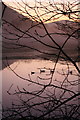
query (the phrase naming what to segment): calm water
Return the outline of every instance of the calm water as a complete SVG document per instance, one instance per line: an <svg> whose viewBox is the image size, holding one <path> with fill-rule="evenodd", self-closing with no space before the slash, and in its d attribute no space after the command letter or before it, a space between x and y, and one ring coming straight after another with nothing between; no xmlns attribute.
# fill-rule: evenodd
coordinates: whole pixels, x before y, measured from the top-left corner
<svg viewBox="0 0 80 120"><path fill-rule="evenodd" d="M43 25L38 25L34 27L37 23L36 22L29 19L24 21L20 19L23 17L19 14L14 12L14 10L7 8L4 15L3 19L8 21L18 28L25 32L26 34L24 34L15 28L10 25L6 24L3 25L3 56L3 63L2 70L0 70L0 75L2 71L2 99L4 111L4 116L8 116L12 115L17 117L20 115L27 115L38 116L44 114L51 109L55 108L56 106L60 104L65 100L69 98L80 91L80 87L79 82L80 81L79 74L73 64L70 63L65 57L61 51L60 58L60 59L57 64L55 62L57 58L60 51L59 49L55 49L55 47L59 47L54 43L56 42L62 48L63 45L66 41L66 43L63 48L63 50L69 57L77 62L80 61L79 45L79 41L75 36L75 35L69 38L70 35L67 35L73 33L70 31L72 31L78 27L77 23L68 21L52 22L54 23L45 24L45 26L48 31L48 32L53 39L55 41L52 41L50 37L46 35L46 31L44 29ZM49 115L70 114L72 110L72 115L74 112L75 106L79 104L80 101L77 98L73 99L64 105L59 108L58 110L54 111ZM71 29L67 32L67 26L69 25ZM77 114L75 110L75 116L78 116L78 112ZM22 35L20 36L19 40L17 35ZM9 14L9 17L6 16L6 14ZM75 63L79 66L80 63ZM48 100L52 101L46 103L46 101L50 101ZM21 112L20 114L17 112ZM40 103L45 102L42 104ZM29 35L27 35L28 32ZM33 38L35 37L36 39ZM18 45L23 45L21 46ZM7 55L7 60L6 58Z"/></svg>
<svg viewBox="0 0 80 120"><path fill-rule="evenodd" d="M34 59L24 60L24 59L22 60L7 60L9 61L3 60L3 63L8 67L4 67L2 71L3 77L2 81L3 83L3 90L2 88L3 96L3 107L7 109L7 108L12 107L12 103L17 104L22 104L19 97L20 96L14 95L16 89L18 92L18 87L21 90L23 90L23 88L30 92L35 91L39 91L42 87L42 86L35 84L38 83L45 85L49 84L49 83L51 79L52 73L51 75L51 71L54 67L55 63L56 62L48 60ZM59 61L57 64L54 74L52 78L52 84L56 86L61 87L61 86L68 89L73 91L73 92L77 93L79 88L78 82L79 79L77 71L73 65L68 62ZM45 97L54 93L54 91L55 89L55 94L58 99L60 99L60 97L63 92L62 90L58 88L54 89L54 88L55 87L48 87L42 94L42 96L46 96ZM37 97L29 101L32 103L33 101L33 103L40 102L41 100ZM64 95L64 97L68 97L72 95L72 93L66 92ZM31 98L32 96L24 94L23 97L24 99ZM34 112L34 115L39 114L39 111L37 112L38 111ZM9 95L8 93L9 92L13 95ZM33 81L37 83L32 83L31 81ZM10 65L10 69L8 66L6 65ZM42 105L40 109L44 109L42 107ZM75 102L71 101L72 103L76 103ZM76 101L76 102L77 105L78 101ZM43 100L41 101L46 101L44 100L42 99ZM27 78L28 80L26 80ZM28 81L29 79L30 81Z"/></svg>

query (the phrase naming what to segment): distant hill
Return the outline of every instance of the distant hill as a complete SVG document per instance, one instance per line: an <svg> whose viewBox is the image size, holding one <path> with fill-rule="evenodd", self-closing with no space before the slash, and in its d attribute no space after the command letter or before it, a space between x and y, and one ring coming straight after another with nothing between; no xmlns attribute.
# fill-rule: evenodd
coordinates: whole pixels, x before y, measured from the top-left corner
<svg viewBox="0 0 80 120"><path fill-rule="evenodd" d="M14 57L15 56L19 56L23 57L25 56L29 57L33 55L33 56L37 55L41 55L45 53L58 54L59 50L54 48L55 47L59 47L51 40L50 35L54 41L60 46L62 46L66 40L78 27L78 23L66 20L59 21L45 24L46 29L45 31L44 26L40 23L33 21L28 18L25 17L17 12L13 10L8 7L5 6L5 9L3 17L3 42L3 59L6 56L10 56ZM63 49L69 55L73 57L74 56L78 56L78 45L79 47L78 40L78 36L76 32L72 37L70 37L68 41L66 43ZM47 36L46 30L50 34L48 35ZM4 9L4 5L3 3L3 7Z"/></svg>

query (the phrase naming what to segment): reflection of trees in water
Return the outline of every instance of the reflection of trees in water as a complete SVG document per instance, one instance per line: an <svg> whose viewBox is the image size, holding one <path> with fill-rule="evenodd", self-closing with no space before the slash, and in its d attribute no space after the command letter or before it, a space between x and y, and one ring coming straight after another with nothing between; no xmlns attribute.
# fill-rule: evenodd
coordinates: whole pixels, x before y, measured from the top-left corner
<svg viewBox="0 0 80 120"><path fill-rule="evenodd" d="M80 92L76 91L75 88L78 87L79 82L78 78L80 74L80 69L75 61L79 61L79 58L74 59L65 52L65 48L66 44L70 44L75 45L72 43L75 39L76 41L80 38L77 34L79 30L78 20L78 14L76 13L80 12L76 9L76 10L72 9L80 3L76 2L76 1L72 3L68 2L68 4L64 5L65 4L61 4L62 8L60 8L56 5L54 3L55 9L56 10L53 10L54 15L50 18L45 21L47 21L53 18L55 21L55 19L59 19L58 17L56 18L57 14L66 15L68 15L69 18L73 20L76 19L76 21L74 22L64 21L66 22L58 22L54 23L57 28L58 32L52 29L50 33L50 28L46 25L37 13L36 13L38 20L37 22L36 18L30 15L26 9L25 7L26 14L34 19L36 22L34 22L29 19L24 18L24 21L23 20L22 16L17 16L17 18L23 26L21 27L17 25L15 25L15 23L5 19L5 13L4 11L3 20L3 45L4 51L8 50L9 51L13 54L14 51L20 52L20 50L26 51L26 55L28 50L33 50L38 53L37 54L33 56L35 57L40 55L44 59L48 59L51 57L50 61L51 59L53 62L52 56L55 56L54 64L53 68L40 68L40 74L38 75L36 80L35 80L31 77L34 73L35 76L35 71L31 71L31 75L30 73L27 78L23 76L22 76L16 72L16 69L14 69L9 65L8 58L7 54L3 53L3 58L5 55L6 59L6 64L11 71L19 78L27 83L30 87L34 85L35 89L30 88L30 92L27 88L20 89L18 85L17 88L12 94L11 91L13 85L10 86L8 91L6 92L10 95L14 95L17 96L20 103L21 104L12 102L12 107L7 109L8 110L3 109L3 118L8 119L16 119L19 117L23 119L27 119L29 118L33 120L34 119L53 119L61 119L61 118L65 120L68 119L76 120L80 118L80 114L79 112L80 108L80 104L78 103L77 102L80 95ZM56 39L60 39L63 35L65 39L62 43L58 43ZM59 70L57 67L59 63L59 61L61 66L63 67ZM51 49L52 50L57 52L51 53L50 53ZM40 76L41 74L45 74L45 75L44 77ZM24 3L24 4L30 8L30 6L29 5ZM23 25L20 21L21 21L26 23ZM49 72L49 74L46 74L46 73L47 69ZM46 9L47 11L47 7L43 6L42 7ZM69 46L72 47L74 51L74 47L76 46ZM66 65L66 69L65 71L64 65ZM53 12L49 10L48 8L48 12ZM56 34L59 38L55 37ZM53 6L49 2L49 5ZM31 9L35 10L35 8L31 8ZM72 17L70 15L74 14ZM49 23L50 26L52 23ZM24 28L25 25L26 25L26 27ZM7 7L5 10L6 11ZM73 17L76 16L75 18ZM72 65L72 70L71 68Z"/></svg>
<svg viewBox="0 0 80 120"><path fill-rule="evenodd" d="M39 116L41 113L50 112L52 113L48 114L49 117L54 116L55 118L58 117L64 116L71 117L70 115L74 113L73 117L77 119L78 112L79 110L77 102L77 98L76 98L78 94L76 93L78 85L78 77L77 72L73 66L69 63L65 66L65 62L64 65L60 63L60 71L57 67L55 71L50 68L44 68L46 67L40 68L37 69L39 70L35 72L35 69L34 71L37 76L36 80L34 80L32 76L35 76L32 74L31 76L31 71L28 78L25 77L20 75L20 72L19 75L15 68L9 66L9 69L14 72L15 75L24 81L27 87L27 88L23 86L22 88L22 90L18 84L16 91L15 90L13 94L11 91L14 87L12 84L7 91L9 95L17 96L21 104L17 104L19 103L13 101L12 106L13 104L13 106L15 110L14 111L13 108L9 109L9 113L11 109L11 111L13 111L17 118L17 115L22 114L24 117L26 112L28 114L27 117L31 117L36 116L34 115ZM53 71L54 73L53 79L52 77ZM20 111L18 112L20 113L16 113L16 110ZM40 74L40 70L43 71ZM44 69L45 72L43 72ZM12 114L11 118L13 116ZM52 71L51 73L49 72ZM61 116L56 116L59 115ZM39 71L39 75L38 73ZM68 102L69 100L69 104Z"/></svg>

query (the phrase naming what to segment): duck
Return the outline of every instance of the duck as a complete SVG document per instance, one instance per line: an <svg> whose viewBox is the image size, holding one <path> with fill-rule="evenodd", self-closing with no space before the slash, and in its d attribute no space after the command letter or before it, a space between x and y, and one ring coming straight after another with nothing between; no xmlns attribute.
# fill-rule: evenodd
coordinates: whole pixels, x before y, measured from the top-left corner
<svg viewBox="0 0 80 120"><path fill-rule="evenodd" d="M40 69L40 73L44 73L46 71L44 69Z"/></svg>
<svg viewBox="0 0 80 120"><path fill-rule="evenodd" d="M33 72L32 70L31 75L35 74L34 70Z"/></svg>

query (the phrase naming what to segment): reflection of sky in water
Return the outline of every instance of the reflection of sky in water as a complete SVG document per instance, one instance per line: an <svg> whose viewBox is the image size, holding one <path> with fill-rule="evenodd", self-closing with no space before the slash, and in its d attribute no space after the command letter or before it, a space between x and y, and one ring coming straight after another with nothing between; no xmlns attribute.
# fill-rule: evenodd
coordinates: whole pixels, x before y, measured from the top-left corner
<svg viewBox="0 0 80 120"><path fill-rule="evenodd" d="M45 97L48 96L48 97L55 93L55 98L56 96L58 100L62 96L61 100L65 98L71 97L73 94L73 92L77 93L79 86L78 88L79 79L77 75L77 72L74 66L71 64L67 62L62 62L62 65L60 61L58 62L56 67L55 72L53 70L54 70L55 63L51 61L49 61L54 59L52 55L50 56L45 55L45 56L40 53L38 54L37 52L33 51L33 49L28 52L27 48L26 51L23 49L22 53L20 50L18 52L13 50L12 53L9 49L9 52L5 51L3 57L8 56L11 58L9 59L14 59L14 55L16 59L16 56L19 58L17 59L21 58L23 59L25 56L25 58L30 57L28 58L33 58L38 55L41 59L41 57L52 58L49 60L34 60L32 59L30 60L9 60L10 68L5 66L2 72L3 74L3 105L4 107L8 107L11 106L12 101L18 105L20 103L21 105L21 102L18 97L20 96L11 95L11 97L7 92L7 91L13 93L16 91L14 90L26 90L29 92L35 92L40 90L44 87L42 86L41 85L48 85L51 82L52 87L47 87L43 93L41 95ZM73 59L75 58L77 61L77 58L76 57L79 56L78 49L78 41L74 38L70 38L66 45L65 46L64 51ZM54 51L54 50L50 48L49 51L46 47L42 47L42 44L41 46L36 44L37 43L33 41L34 48L40 47L40 49L46 52L55 53L59 51ZM53 37L62 47L62 39L64 43L64 38L67 39L67 35L66 37L58 35L54 35ZM41 102L42 101L40 100L45 101L45 99L41 99L38 97L37 97L29 101L34 104L37 103ZM33 96L26 94L28 95L22 95L22 99L28 99L32 97ZM47 24L46 27L48 28L49 32L53 31L51 28L52 25L53 24ZM40 34L44 33L42 29L37 28L37 30ZM65 92L61 89L59 89L63 87L66 89L71 90L69 91ZM53 44L51 42L49 43L48 38L47 40L45 36L45 43ZM32 41L31 40L28 44L32 45ZM54 33L56 30L58 33L57 28L55 29L54 29ZM33 33L34 30L30 32ZM52 75L53 71L54 73L52 77ZM55 26L54 24L54 27L52 27L53 29ZM6 64L4 60L3 60L5 64ZM25 51L24 54L23 51ZM25 52L26 53L26 57L25 54ZM38 84L42 84L40 85L38 85ZM74 102L72 101L71 101L72 103ZM23 43L23 38L22 41ZM30 53L31 51L31 55ZM64 57L63 55L62 57ZM1 74L1 70L0 72ZM39 83L37 84L35 83ZM43 107L42 105L41 107ZM15 21L14 22L15 24ZM17 25L17 22L16 23ZM21 23L20 24L21 26ZM25 45L25 42L24 43ZM27 51L27 54L26 52ZM19 55L21 56L18 56Z"/></svg>
<svg viewBox="0 0 80 120"><path fill-rule="evenodd" d="M11 68L19 75L24 78L31 79L31 80L36 82L45 84L45 85L49 83L50 81L51 73L50 75L50 70L53 69L55 63L51 61L43 60L21 60L17 61L10 65ZM7 67L8 68L3 69L3 105L8 106L9 106L10 102L10 101L14 101L16 97L12 96L9 96L7 92L9 89L11 86L11 91L10 89L11 92L16 90L17 88L17 86L21 89L25 88L26 89L29 91L33 91L41 89L41 88L38 87L40 86L33 84L35 83L31 83L25 80L23 80L18 77ZM63 84L64 87L75 92L77 91L78 87L79 86L75 86L76 83L78 83L78 78L76 69L71 65L68 66L68 65L58 63L56 67L55 74L54 72L52 84L54 85L61 86L62 81L64 81ZM56 95L59 97L61 93L59 92L62 92L58 89L56 89ZM50 91L52 91L52 88L49 88L45 91L48 93ZM66 93L65 96L68 96L68 93ZM40 71L40 70L45 70L41 72ZM71 86L71 82L73 85L74 86ZM69 66L69 70L68 72L68 68ZM66 74L68 74L68 78L67 76ZM65 81L66 76L67 78ZM12 88L11 85L12 85L13 85Z"/></svg>

